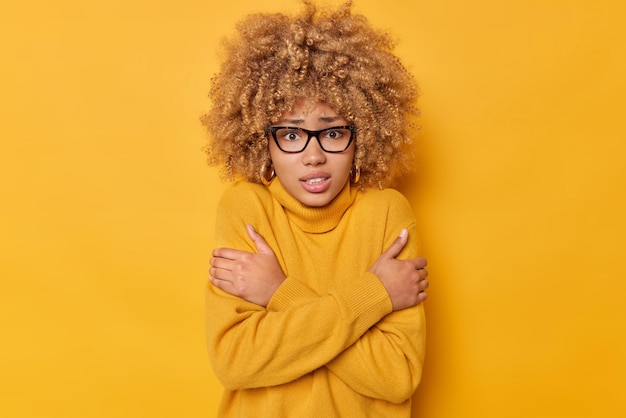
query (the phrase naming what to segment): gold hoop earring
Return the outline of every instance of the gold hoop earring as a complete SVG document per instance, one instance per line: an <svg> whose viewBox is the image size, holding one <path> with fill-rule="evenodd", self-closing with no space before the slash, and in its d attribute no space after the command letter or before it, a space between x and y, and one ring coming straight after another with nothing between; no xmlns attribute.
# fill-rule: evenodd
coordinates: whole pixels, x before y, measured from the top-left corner
<svg viewBox="0 0 626 418"><path fill-rule="evenodd" d="M269 177L268 176L267 169L268 171L268 166L264 164L261 168L260 175L261 182L266 186L269 186L272 182L276 175L275 170L272 163L270 161L271 172L270 170Z"/></svg>
<svg viewBox="0 0 626 418"><path fill-rule="evenodd" d="M356 166L353 166L350 171L350 179L352 182L352 183L356 184L359 182L360 178L360 167Z"/></svg>

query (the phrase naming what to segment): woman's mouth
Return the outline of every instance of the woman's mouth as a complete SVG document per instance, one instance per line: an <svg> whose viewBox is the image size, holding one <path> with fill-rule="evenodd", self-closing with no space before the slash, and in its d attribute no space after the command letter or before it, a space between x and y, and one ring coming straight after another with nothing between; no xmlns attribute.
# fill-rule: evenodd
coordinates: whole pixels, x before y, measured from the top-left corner
<svg viewBox="0 0 626 418"><path fill-rule="evenodd" d="M307 192L314 193L321 193L325 191L329 188L330 184L330 176L326 175L316 174L318 175L309 175L299 180L303 187Z"/></svg>

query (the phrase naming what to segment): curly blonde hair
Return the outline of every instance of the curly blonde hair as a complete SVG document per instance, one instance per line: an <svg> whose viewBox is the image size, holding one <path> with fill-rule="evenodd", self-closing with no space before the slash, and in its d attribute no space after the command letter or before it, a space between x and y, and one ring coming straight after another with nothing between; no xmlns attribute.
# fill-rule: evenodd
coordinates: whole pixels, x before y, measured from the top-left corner
<svg viewBox="0 0 626 418"><path fill-rule="evenodd" d="M387 33L372 28L364 16L352 13L350 0L334 11L321 11L309 0L304 0L304 12L298 16L262 13L250 15L237 25L238 37L224 41L224 60L218 73L212 78L210 92L211 108L201 119L209 134L209 141L205 149L209 165L221 166L225 177L231 180L237 177L259 183L261 167L270 165L267 126L275 123L301 99L326 103L356 127L356 146L354 165L361 169L361 187L387 187L398 176L407 172L411 166L410 137L416 127L412 118L418 114L416 105L418 90L415 80L393 53L394 43Z"/></svg>

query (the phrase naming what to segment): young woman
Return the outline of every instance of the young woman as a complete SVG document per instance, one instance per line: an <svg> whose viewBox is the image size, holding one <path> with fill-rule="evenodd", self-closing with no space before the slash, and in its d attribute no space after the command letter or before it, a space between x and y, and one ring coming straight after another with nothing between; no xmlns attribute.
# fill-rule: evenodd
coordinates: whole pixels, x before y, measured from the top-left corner
<svg viewBox="0 0 626 418"><path fill-rule="evenodd" d="M219 202L216 229L217 248L213 251L207 293L207 337L209 353L216 374L226 388L218 416L238 417L410 417L410 398L419 383L424 359L425 325L423 306L427 284L426 260L419 257L415 220L407 200L395 190L383 188L408 168L409 158L407 151L417 95L416 83L392 52L393 45L387 35L372 28L364 17L352 13L350 2L333 12L322 12L307 1L302 15L266 14L251 15L238 25L239 36L225 45L225 60L211 87L212 108L202 119L211 137L207 150L209 163L223 166L227 177L236 180Z"/></svg>

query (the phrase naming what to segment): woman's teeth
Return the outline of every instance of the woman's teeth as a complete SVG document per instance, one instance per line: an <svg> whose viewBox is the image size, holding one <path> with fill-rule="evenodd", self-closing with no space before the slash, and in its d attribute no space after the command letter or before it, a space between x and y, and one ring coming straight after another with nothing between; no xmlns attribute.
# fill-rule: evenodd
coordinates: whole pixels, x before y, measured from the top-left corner
<svg viewBox="0 0 626 418"><path fill-rule="evenodd" d="M322 182L326 180L325 178L314 178L312 179L308 179L304 181L308 184L317 184Z"/></svg>

